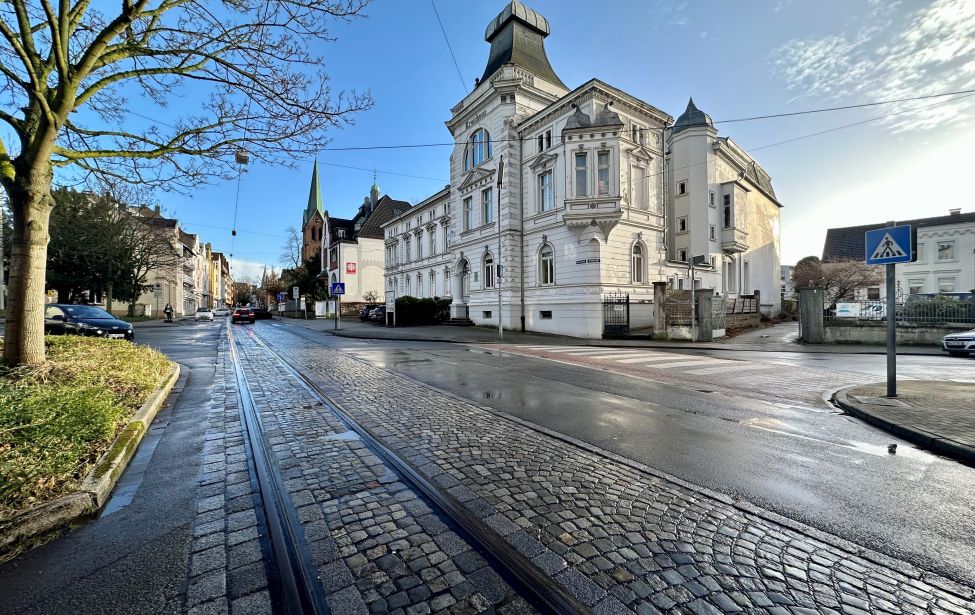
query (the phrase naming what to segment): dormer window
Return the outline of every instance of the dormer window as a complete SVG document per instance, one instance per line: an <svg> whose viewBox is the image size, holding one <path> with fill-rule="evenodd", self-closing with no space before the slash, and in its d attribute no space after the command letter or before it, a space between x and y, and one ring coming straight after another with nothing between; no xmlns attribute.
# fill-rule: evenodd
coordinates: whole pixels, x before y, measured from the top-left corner
<svg viewBox="0 0 975 615"><path fill-rule="evenodd" d="M477 130L472 134L467 146L465 154L464 170L466 171L473 167L477 166L492 157L492 146L489 134L485 129L482 128Z"/></svg>

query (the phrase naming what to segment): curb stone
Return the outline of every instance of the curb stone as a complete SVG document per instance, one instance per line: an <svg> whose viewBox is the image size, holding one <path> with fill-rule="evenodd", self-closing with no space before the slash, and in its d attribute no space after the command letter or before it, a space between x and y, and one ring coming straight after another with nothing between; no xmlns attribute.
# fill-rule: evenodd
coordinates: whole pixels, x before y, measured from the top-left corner
<svg viewBox="0 0 975 615"><path fill-rule="evenodd" d="M858 387L852 386L843 388L835 392L833 396L834 401L845 411L854 416L933 452L956 460L967 465L975 466L975 448L957 442L949 438L917 428L907 426L893 422L874 414L855 404L848 399L847 393Z"/></svg>
<svg viewBox="0 0 975 615"><path fill-rule="evenodd" d="M119 434L106 452L84 480L76 491L32 507L0 523L0 559L4 559L25 543L71 525L102 508L118 479L137 449L150 424L164 403L179 377L181 367L173 361L168 374L138 410L131 421Z"/></svg>

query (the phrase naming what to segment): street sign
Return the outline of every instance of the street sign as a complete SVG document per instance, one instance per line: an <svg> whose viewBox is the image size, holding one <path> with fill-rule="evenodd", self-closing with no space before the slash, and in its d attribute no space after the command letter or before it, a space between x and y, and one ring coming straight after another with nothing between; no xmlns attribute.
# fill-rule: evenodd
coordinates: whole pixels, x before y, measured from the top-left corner
<svg viewBox="0 0 975 615"><path fill-rule="evenodd" d="M908 225L885 227L865 232L865 259L867 264L874 265L879 265L912 262L916 260L915 250L916 246L916 230Z"/></svg>
<svg viewBox="0 0 975 615"><path fill-rule="evenodd" d="M278 293L277 294L277 302L281 302L285 301L286 296L284 292L280 292Z"/></svg>
<svg viewBox="0 0 975 615"><path fill-rule="evenodd" d="M160 298L162 294L161 288L156 288L152 291L156 299Z"/></svg>
<svg viewBox="0 0 975 615"><path fill-rule="evenodd" d="M296 286L292 288L292 293L293 299L297 300L299 298L300 290L298 286Z"/></svg>
<svg viewBox="0 0 975 615"><path fill-rule="evenodd" d="M346 265L346 273L349 274L355 274L357 270L357 264L354 262L347 262Z"/></svg>
<svg viewBox="0 0 975 615"><path fill-rule="evenodd" d="M156 282L154 285L154 289L157 291L160 291L162 287L161 283L160 282Z"/></svg>
<svg viewBox="0 0 975 615"><path fill-rule="evenodd" d="M330 286L330 294L338 296L339 295L345 295L345 283L337 282L333 282Z"/></svg>

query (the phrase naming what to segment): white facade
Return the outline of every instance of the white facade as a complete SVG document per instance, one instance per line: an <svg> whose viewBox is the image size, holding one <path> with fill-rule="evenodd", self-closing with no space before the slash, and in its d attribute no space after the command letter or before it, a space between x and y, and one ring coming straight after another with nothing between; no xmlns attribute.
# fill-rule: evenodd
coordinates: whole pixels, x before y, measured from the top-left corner
<svg viewBox="0 0 975 615"><path fill-rule="evenodd" d="M385 289L388 296L442 297L450 296L450 254L446 242L450 211L449 186L384 224L386 277Z"/></svg>
<svg viewBox="0 0 975 615"><path fill-rule="evenodd" d="M397 228L399 251L387 252L387 284L397 283L401 294L417 295L415 283L404 285L417 269L450 269L451 317L482 324L522 329L598 339L603 334L603 295L613 292L628 292L635 314L630 327L649 325L654 281L668 281L676 288L689 288L689 262L695 254L706 257L696 273L698 288L711 288L729 295L760 289L765 310L779 310L779 208L766 173L731 140L719 138L709 118L691 104L675 125L666 113L594 78L571 92L557 77L545 57L543 40L548 34L548 21L519 2L512 2L488 27L486 38L492 46L487 68L475 89L453 108L447 126L456 142L450 160L451 183L445 196L450 215L444 219L450 256L416 266L401 247L410 229ZM729 194L731 216L724 226L724 209L708 197ZM422 205L433 207L436 195ZM411 209L398 224L414 216Z"/></svg>
<svg viewBox="0 0 975 615"><path fill-rule="evenodd" d="M963 221L919 228L917 245L918 261L897 266L897 278L903 293L912 294L946 292L975 292L975 220Z"/></svg>

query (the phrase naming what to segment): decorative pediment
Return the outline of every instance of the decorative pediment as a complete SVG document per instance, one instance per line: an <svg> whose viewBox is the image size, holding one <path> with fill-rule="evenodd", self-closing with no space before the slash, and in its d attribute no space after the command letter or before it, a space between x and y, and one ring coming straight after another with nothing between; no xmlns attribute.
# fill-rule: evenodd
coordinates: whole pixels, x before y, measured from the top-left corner
<svg viewBox="0 0 975 615"><path fill-rule="evenodd" d="M626 150L632 158L648 163L655 158L649 149L642 145L637 145Z"/></svg>
<svg viewBox="0 0 975 615"><path fill-rule="evenodd" d="M417 237L418 237L422 236L423 230L424 229L419 227L414 230L413 229L413 234Z"/></svg>
<svg viewBox="0 0 975 615"><path fill-rule="evenodd" d="M440 225L444 227L448 227L450 223L450 215L446 215L440 218Z"/></svg>
<svg viewBox="0 0 975 615"><path fill-rule="evenodd" d="M557 153L543 153L534 158L536 159L529 164L530 168L534 170L545 168L554 164L557 159Z"/></svg>
<svg viewBox="0 0 975 615"><path fill-rule="evenodd" d="M459 190L463 193L468 192L489 182L495 173L495 169L487 169L476 167L469 171L459 186Z"/></svg>
<svg viewBox="0 0 975 615"><path fill-rule="evenodd" d="M433 232L437 226L437 222L432 220L430 220L425 226L425 227L429 232Z"/></svg>

